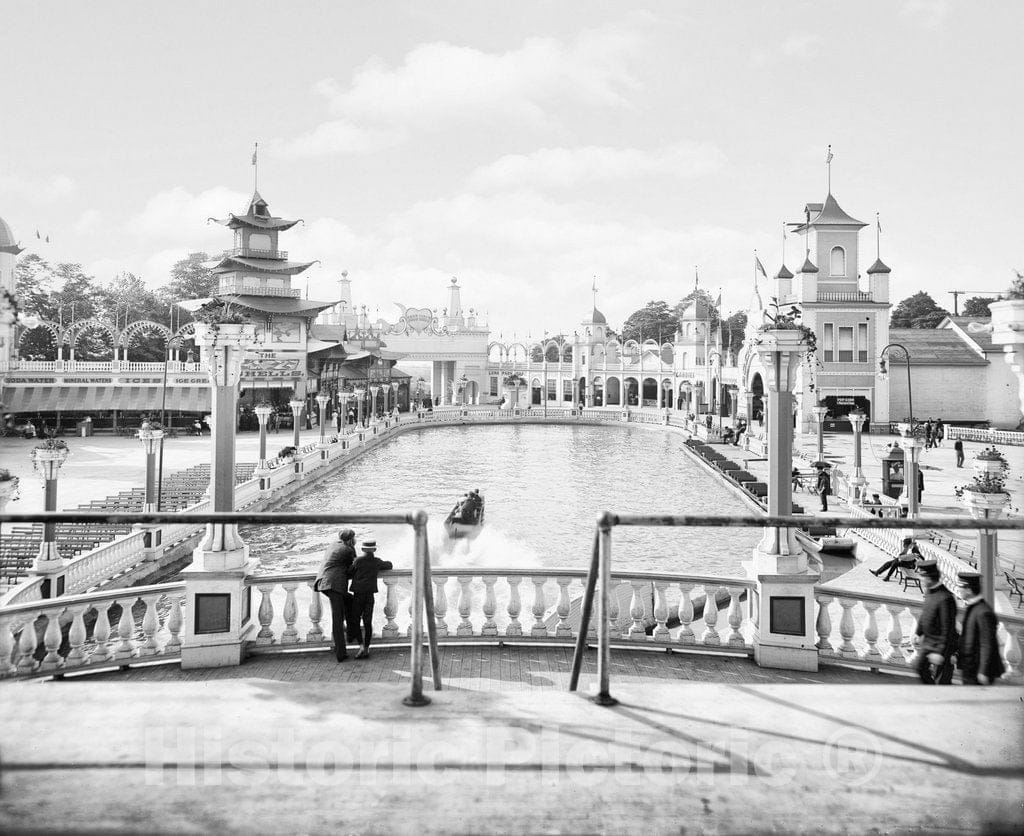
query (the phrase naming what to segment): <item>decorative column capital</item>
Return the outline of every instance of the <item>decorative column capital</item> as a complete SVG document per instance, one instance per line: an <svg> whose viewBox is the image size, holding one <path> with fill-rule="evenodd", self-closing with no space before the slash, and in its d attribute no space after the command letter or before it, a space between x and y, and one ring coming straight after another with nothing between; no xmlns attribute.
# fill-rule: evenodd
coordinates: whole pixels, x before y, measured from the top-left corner
<svg viewBox="0 0 1024 836"><path fill-rule="evenodd" d="M791 391L794 385L796 371L799 366L800 358L810 350L806 335L802 329L766 328L759 331L756 346L757 352L765 371L764 377L766 388L772 392ZM776 357L781 357L781 362L776 365Z"/></svg>
<svg viewBox="0 0 1024 836"><path fill-rule="evenodd" d="M195 322L195 342L204 349L208 362L208 376L213 386L236 386L240 382L242 361L245 350L256 343L255 325L248 323L237 323L225 322L219 323Z"/></svg>

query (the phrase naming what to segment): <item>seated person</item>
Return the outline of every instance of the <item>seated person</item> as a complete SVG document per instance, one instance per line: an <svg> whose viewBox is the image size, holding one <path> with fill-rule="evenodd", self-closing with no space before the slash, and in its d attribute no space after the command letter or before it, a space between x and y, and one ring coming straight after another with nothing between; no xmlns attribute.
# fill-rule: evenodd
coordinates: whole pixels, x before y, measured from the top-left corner
<svg viewBox="0 0 1024 836"><path fill-rule="evenodd" d="M876 577L885 572L887 573L883 580L888 581L898 568L909 571L915 567L918 560L923 560L923 556L919 550L917 545L912 537L904 537L901 552L894 558L886 562L876 570L870 570Z"/></svg>
<svg viewBox="0 0 1024 836"><path fill-rule="evenodd" d="M795 491L804 488L804 483L800 472L797 468L793 468L791 473L792 485L792 489Z"/></svg>
<svg viewBox="0 0 1024 836"><path fill-rule="evenodd" d="M882 504L880 499L880 495L876 493L873 493L870 498L864 500L863 505L867 510L874 515L880 515L880 512L876 509L881 507Z"/></svg>
<svg viewBox="0 0 1024 836"><path fill-rule="evenodd" d="M732 427L726 427L723 431L723 443L729 443L733 442L734 437L735 433Z"/></svg>

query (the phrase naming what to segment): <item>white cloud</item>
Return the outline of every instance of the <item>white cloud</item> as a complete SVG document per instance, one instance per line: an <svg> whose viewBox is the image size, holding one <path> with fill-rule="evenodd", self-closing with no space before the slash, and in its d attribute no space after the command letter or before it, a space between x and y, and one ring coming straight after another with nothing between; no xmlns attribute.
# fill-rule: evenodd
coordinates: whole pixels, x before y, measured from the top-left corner
<svg viewBox="0 0 1024 836"><path fill-rule="evenodd" d="M951 5L949 0L907 0L900 9L900 17L926 29L937 29L943 25L951 12Z"/></svg>
<svg viewBox="0 0 1024 836"><path fill-rule="evenodd" d="M73 225L73 230L77 233L85 235L95 232L101 227L103 215L96 209L87 209Z"/></svg>
<svg viewBox="0 0 1024 836"><path fill-rule="evenodd" d="M132 235L167 241L180 241L183 245L198 238L209 241L215 237L224 239L224 228L212 224L207 235L197 232L205 228L209 217L225 218L229 212L243 213L251 196L219 185L195 195L180 186L152 196L140 213L130 218L124 225L124 231Z"/></svg>
<svg viewBox="0 0 1024 836"><path fill-rule="evenodd" d="M651 19L648 13L637 13L616 24L584 31L570 41L546 37L531 37L514 49L499 53L443 42L420 44L405 55L400 64L391 65L376 56L357 68L346 86L331 78L316 83L313 91L326 99L336 118L296 138L278 142L285 152L297 156L343 152L358 152L403 141L412 131L435 132L469 124L512 124L534 128L558 124L563 107L624 107L640 83L629 67L643 40L643 29Z"/></svg>
<svg viewBox="0 0 1024 836"><path fill-rule="evenodd" d="M73 194L77 188L76 181L68 175L62 174L56 174L45 177L38 178L15 173L0 171L0 191L12 194L37 204L49 204Z"/></svg>
<svg viewBox="0 0 1024 836"><path fill-rule="evenodd" d="M814 56L823 44L822 36L812 33L798 32L787 37L782 46L783 53L791 57L809 58Z"/></svg>
<svg viewBox="0 0 1024 836"><path fill-rule="evenodd" d="M716 146L706 143L677 145L656 151L598 146L541 149L526 155L507 155L473 172L468 180L471 188L483 190L566 187L594 182L658 175L679 178L688 178L712 173L721 169L725 162L725 156Z"/></svg>

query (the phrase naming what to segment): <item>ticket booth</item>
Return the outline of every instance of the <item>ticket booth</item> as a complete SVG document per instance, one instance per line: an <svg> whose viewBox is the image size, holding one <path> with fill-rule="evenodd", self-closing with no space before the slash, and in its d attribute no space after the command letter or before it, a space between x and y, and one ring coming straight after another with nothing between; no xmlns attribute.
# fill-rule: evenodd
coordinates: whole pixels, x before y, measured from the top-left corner
<svg viewBox="0 0 1024 836"><path fill-rule="evenodd" d="M881 460L882 471L881 476L883 493L890 498L898 499L904 487L905 469L905 451L896 441L890 450Z"/></svg>

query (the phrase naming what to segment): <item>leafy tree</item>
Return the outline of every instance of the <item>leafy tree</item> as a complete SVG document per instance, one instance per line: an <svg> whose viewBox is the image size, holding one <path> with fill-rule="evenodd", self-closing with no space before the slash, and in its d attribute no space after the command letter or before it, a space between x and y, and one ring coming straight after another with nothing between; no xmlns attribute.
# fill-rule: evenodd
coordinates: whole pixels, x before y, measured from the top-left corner
<svg viewBox="0 0 1024 836"><path fill-rule="evenodd" d="M118 328L123 329L130 321L149 320L169 325L169 308L154 291L150 290L138 276L129 272L118 274L109 284L100 288L98 295L105 303L107 312L113 316ZM130 359L145 362L159 362L165 358L165 345L163 337L158 334L142 332L134 336L128 347Z"/></svg>
<svg viewBox="0 0 1024 836"><path fill-rule="evenodd" d="M686 305L692 300L699 298L705 302L710 312L711 326L711 330L718 328L720 321L720 315L714 300L709 292L700 288L696 288L681 299L674 309L677 320L681 317Z"/></svg>
<svg viewBox="0 0 1024 836"><path fill-rule="evenodd" d="M988 305L998 300L994 298L986 297L972 297L966 300L963 310L963 316L976 317L991 317L991 312Z"/></svg>
<svg viewBox="0 0 1024 836"><path fill-rule="evenodd" d="M172 268L169 282L158 290L158 295L166 306L185 300L212 297L217 289L218 280L211 268L204 266L204 262L209 261L209 256L203 252L195 252L178 261Z"/></svg>
<svg viewBox="0 0 1024 836"><path fill-rule="evenodd" d="M744 311L738 311L722 321L722 343L729 350L734 353L738 352L743 341L747 323L747 313Z"/></svg>
<svg viewBox="0 0 1024 836"><path fill-rule="evenodd" d="M921 291L901 301L893 310L890 321L891 328L911 328L924 329L936 327L943 318L950 315L948 311L940 307L928 293Z"/></svg>
<svg viewBox="0 0 1024 836"><path fill-rule="evenodd" d="M679 321L677 313L663 301L649 301L647 305L631 314L624 324L622 330L622 337L624 341L632 339L639 341L651 339L671 340L678 329Z"/></svg>

